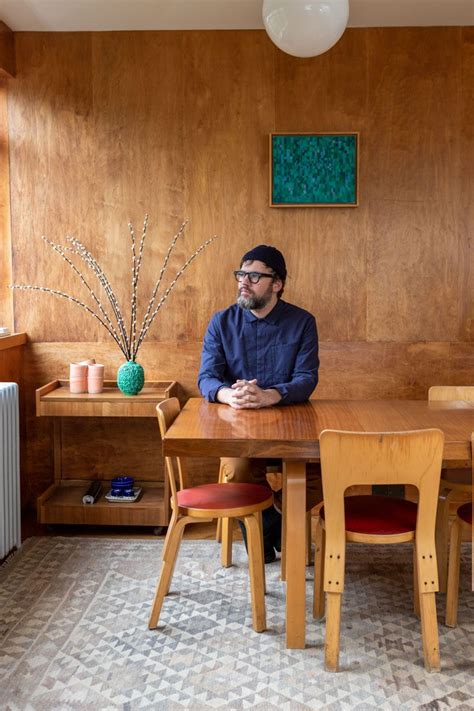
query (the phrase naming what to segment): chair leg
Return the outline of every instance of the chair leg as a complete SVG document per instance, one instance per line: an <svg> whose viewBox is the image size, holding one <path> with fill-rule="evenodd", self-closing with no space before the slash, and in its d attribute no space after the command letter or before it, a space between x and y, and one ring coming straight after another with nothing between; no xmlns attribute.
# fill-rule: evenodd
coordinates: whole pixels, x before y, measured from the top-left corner
<svg viewBox="0 0 474 711"><path fill-rule="evenodd" d="M327 609L326 614L326 629L325 652L325 669L328 671L337 671L339 660L340 636L341 607L342 597L342 593L326 592Z"/></svg>
<svg viewBox="0 0 474 711"><path fill-rule="evenodd" d="M263 513L264 512L260 511L256 514L258 522L260 534L262 551L264 551L263 525ZM266 582L265 577L265 571L264 552L262 558L262 572L264 584L264 594L267 594Z"/></svg>
<svg viewBox="0 0 474 711"><path fill-rule="evenodd" d="M312 547L311 516L311 511L306 512L306 565L310 566L312 562Z"/></svg>
<svg viewBox="0 0 474 711"><path fill-rule="evenodd" d="M449 513L450 503L454 495L453 491L444 491L440 493L437 512L435 534L437 559L438 565L439 591L443 593L446 592L447 584L448 554L449 532Z"/></svg>
<svg viewBox="0 0 474 711"><path fill-rule="evenodd" d="M266 628L265 597L265 580L263 550L263 537L259 526L258 513L243 517L244 524L246 529L249 561L249 571L252 603L253 623L253 629L257 632L263 632Z"/></svg>
<svg viewBox="0 0 474 711"><path fill-rule="evenodd" d="M176 511L173 511L171 517L168 527L167 533L165 539L162 552L162 558L164 559L167 554L170 539L175 526L178 519L178 515Z"/></svg>
<svg viewBox="0 0 474 711"><path fill-rule="evenodd" d="M234 519L230 518L221 518L221 563L223 567L230 567L232 564L232 555L233 533Z"/></svg>
<svg viewBox="0 0 474 711"><path fill-rule="evenodd" d="M167 536L167 544L166 553L163 557L162 567L156 591L151 614L148 625L149 629L153 629L157 626L164 598L168 592L174 570L175 563L178 553L184 529L187 523L191 520L189 516L177 520L171 531L169 538Z"/></svg>
<svg viewBox="0 0 474 711"><path fill-rule="evenodd" d="M413 547L413 606L416 617L420 618L420 600L419 583L418 566L416 550L416 543L414 540Z"/></svg>
<svg viewBox="0 0 474 711"><path fill-rule="evenodd" d="M421 622L425 667L427 671L440 671L440 666L439 643L438 634L435 592L421 593L420 598Z"/></svg>
<svg viewBox="0 0 474 711"><path fill-rule="evenodd" d="M221 542L222 538L222 520L224 519L219 518L218 520L217 518L216 535L216 540L217 542ZM218 483L225 483L225 480L224 469L221 464L220 466L218 478Z"/></svg>
<svg viewBox="0 0 474 711"><path fill-rule="evenodd" d="M445 624L450 627L455 627L457 623L458 600L459 592L460 562L460 556L462 533L462 529L458 518L456 519L451 527L449 562L447 588L446 613Z"/></svg>
<svg viewBox="0 0 474 711"><path fill-rule="evenodd" d="M325 531L319 518L316 530L315 545L314 568L314 583L313 606L313 618L321 620L324 616L325 609L324 586L324 567L325 545Z"/></svg>
<svg viewBox="0 0 474 711"><path fill-rule="evenodd" d="M281 541L282 545L281 549L280 574L281 581L286 581L286 561L287 557L286 550L286 531L287 527L286 522L287 518L286 511L287 506L286 505L287 498L286 491L287 487L286 476L282 476L282 500L283 504L282 519L282 526Z"/></svg>
<svg viewBox="0 0 474 711"><path fill-rule="evenodd" d="M167 535L166 535L162 553L162 559L164 560L167 556L171 537L175 526L178 519L178 514L173 511L171 519L168 528ZM169 595L169 589L173 574L176 561L176 557L175 557L172 570L169 579L168 587L166 591L165 595Z"/></svg>

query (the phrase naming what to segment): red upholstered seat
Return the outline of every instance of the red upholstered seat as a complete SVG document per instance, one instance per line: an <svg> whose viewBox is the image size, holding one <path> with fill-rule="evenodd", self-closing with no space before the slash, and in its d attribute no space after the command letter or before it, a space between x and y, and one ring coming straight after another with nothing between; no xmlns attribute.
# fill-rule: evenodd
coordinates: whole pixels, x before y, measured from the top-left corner
<svg viewBox="0 0 474 711"><path fill-rule="evenodd" d="M364 534L387 535L395 535L416 530L417 505L413 502L398 498L376 495L350 496L345 498L345 527L347 531ZM324 507L320 511L320 516L324 521Z"/></svg>
<svg viewBox="0 0 474 711"><path fill-rule="evenodd" d="M457 509L457 514L462 520L472 526L472 505L469 501L468 503L464 504Z"/></svg>
<svg viewBox="0 0 474 711"><path fill-rule="evenodd" d="M200 509L235 509L258 504L263 502L272 496L271 489L257 484L237 483L224 483L226 484L213 483L182 490L177 492L178 505L182 507Z"/></svg>

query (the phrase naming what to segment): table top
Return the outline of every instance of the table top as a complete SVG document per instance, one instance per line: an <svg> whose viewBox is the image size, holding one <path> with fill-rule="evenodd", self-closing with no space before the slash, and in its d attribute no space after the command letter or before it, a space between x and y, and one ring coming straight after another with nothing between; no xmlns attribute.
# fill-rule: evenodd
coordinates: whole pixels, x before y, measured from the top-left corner
<svg viewBox="0 0 474 711"><path fill-rule="evenodd" d="M319 457L319 435L325 429L371 432L391 432L430 428L440 428L445 434L444 459L455 461L469 461L471 457L470 444L471 434L474 430L474 402L462 401L392 400L313 400L301 404L253 410L235 410L226 405L207 402L200 398L190 398L162 441L164 455L192 456L269 457L288 459L309 459Z"/></svg>

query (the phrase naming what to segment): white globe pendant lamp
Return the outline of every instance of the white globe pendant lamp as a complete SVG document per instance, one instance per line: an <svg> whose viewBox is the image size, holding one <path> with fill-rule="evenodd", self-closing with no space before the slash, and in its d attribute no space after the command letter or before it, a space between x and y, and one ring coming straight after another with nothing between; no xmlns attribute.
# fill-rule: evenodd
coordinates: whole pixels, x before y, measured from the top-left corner
<svg viewBox="0 0 474 711"><path fill-rule="evenodd" d="M312 57L324 53L336 44L346 29L349 13L349 0L264 0L262 14L266 31L270 38L279 49L291 55L299 57Z"/></svg>

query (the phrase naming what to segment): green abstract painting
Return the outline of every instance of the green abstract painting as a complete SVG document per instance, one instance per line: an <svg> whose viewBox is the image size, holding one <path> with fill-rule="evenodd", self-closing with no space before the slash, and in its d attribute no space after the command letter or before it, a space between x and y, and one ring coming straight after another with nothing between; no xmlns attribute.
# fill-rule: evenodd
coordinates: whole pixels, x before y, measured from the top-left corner
<svg viewBox="0 0 474 711"><path fill-rule="evenodd" d="M358 133L336 134L285 134L270 134L270 205L282 207L297 206L358 206Z"/></svg>

